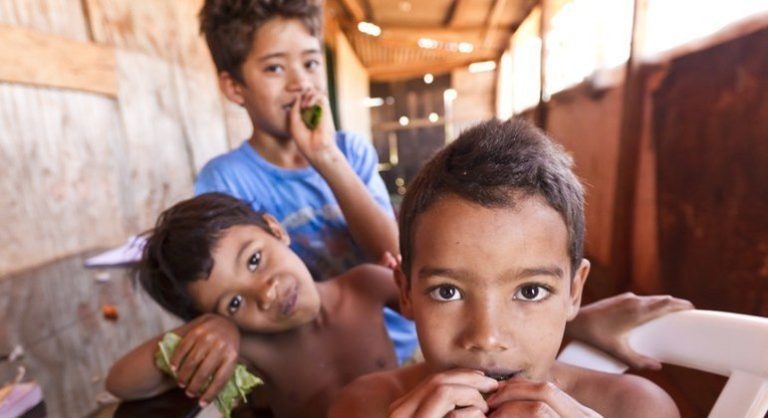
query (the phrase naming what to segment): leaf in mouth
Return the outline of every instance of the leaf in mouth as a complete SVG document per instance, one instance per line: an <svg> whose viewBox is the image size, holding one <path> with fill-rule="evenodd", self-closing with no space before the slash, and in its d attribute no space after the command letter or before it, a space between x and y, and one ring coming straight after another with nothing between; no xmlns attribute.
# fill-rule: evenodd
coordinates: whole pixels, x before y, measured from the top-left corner
<svg viewBox="0 0 768 418"><path fill-rule="evenodd" d="M314 105L310 107L301 110L301 116L302 120L307 127L311 130L318 126L322 116L322 108L318 105Z"/></svg>

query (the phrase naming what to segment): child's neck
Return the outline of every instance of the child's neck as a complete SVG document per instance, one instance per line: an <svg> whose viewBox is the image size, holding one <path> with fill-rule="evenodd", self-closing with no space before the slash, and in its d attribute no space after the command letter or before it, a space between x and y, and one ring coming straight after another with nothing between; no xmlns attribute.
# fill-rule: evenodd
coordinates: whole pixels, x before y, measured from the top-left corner
<svg viewBox="0 0 768 418"><path fill-rule="evenodd" d="M301 152L292 138L279 138L255 129L253 134L249 141L250 146L259 153L260 156L269 162L279 167L291 169L294 168L305 168L310 164Z"/></svg>

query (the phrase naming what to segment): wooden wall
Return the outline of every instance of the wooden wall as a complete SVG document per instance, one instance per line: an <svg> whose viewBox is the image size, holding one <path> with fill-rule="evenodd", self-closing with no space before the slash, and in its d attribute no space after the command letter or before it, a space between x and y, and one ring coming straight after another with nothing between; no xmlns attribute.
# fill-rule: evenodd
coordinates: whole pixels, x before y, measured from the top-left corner
<svg viewBox="0 0 768 418"><path fill-rule="evenodd" d="M3 216L0 220L0 276L71 254L121 243L127 237L151 226L159 212L177 200L191 195L195 172L211 157L227 150L234 140L228 140L228 130L233 132L247 115L223 104L211 59L198 32L196 14L201 1L111 0L9 0L0 7L0 38L5 41L0 69L0 164L6 173L1 180Z"/></svg>
<svg viewBox="0 0 768 418"><path fill-rule="evenodd" d="M568 149L574 157L576 172L586 186L587 197L586 214L588 232L585 249L593 263L600 265L609 265L612 245L612 217L605 215L613 213L614 197L621 117L621 107L623 92L620 86L615 86L599 92L591 91L588 85L581 85L553 97L548 106L548 117L546 129L550 135Z"/></svg>
<svg viewBox="0 0 768 418"><path fill-rule="evenodd" d="M720 35L693 49L682 49L658 62L644 64L638 72L641 91L635 117L641 122L636 160L635 189L630 277L616 277L612 255L615 248L617 192L624 82L596 93L587 82L556 95L547 104L547 131L575 156L576 171L587 184L587 253L596 268L587 285L588 300L627 290L643 293L667 293L693 301L696 307L764 316L768 311L768 193L764 180L768 177L768 49L768 22L764 20L760 26L753 23ZM644 373L671 392L684 417L704 417L724 384L723 377L667 366L662 373Z"/></svg>

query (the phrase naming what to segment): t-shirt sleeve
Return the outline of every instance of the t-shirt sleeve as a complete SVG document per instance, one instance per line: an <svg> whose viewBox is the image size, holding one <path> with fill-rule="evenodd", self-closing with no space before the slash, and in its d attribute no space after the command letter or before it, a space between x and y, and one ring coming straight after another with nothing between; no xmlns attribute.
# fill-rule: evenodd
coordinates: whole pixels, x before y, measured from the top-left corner
<svg viewBox="0 0 768 418"><path fill-rule="evenodd" d="M340 142L344 152L353 169L366 186L374 199L390 216L394 218L394 214L387 189L378 171L378 156L372 144L361 136L348 133L342 133L343 136Z"/></svg>
<svg viewBox="0 0 768 418"><path fill-rule="evenodd" d="M231 192L228 187L221 172L215 168L215 165L208 163L210 164L205 165L198 175L195 181L195 196L210 192L221 192L231 194Z"/></svg>

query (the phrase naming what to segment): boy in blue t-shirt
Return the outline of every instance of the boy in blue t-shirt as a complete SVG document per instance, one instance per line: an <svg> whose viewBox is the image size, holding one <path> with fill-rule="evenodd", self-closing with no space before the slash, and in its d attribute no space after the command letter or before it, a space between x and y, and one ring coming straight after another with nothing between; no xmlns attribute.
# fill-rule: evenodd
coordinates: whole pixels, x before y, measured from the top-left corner
<svg viewBox="0 0 768 418"><path fill-rule="evenodd" d="M196 194L215 191L226 193L250 203L254 210L268 212L275 216L291 237L291 247L307 265L315 280L325 280L366 261L388 262L398 254L397 228L385 186L377 171L377 157L371 144L359 136L335 131L328 101L321 38L321 7L307 0L257 1L207 0L201 11L201 26L218 71L220 86L227 99L246 108L253 126L253 133L240 147L209 162L198 175L195 187ZM412 356L418 344L413 323L385 308L385 319L400 362ZM310 130L301 120L301 110L316 105L323 109L318 127Z"/></svg>

